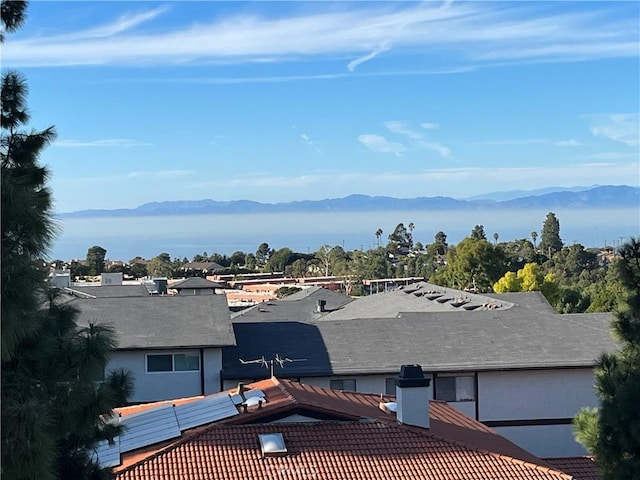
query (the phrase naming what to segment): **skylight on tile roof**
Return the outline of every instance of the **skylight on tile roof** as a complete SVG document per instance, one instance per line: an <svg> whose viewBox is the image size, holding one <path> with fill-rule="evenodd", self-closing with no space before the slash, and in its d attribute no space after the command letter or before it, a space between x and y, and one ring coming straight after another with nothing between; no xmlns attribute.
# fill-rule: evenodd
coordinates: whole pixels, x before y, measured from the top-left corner
<svg viewBox="0 0 640 480"><path fill-rule="evenodd" d="M263 457L272 456L281 456L287 454L287 449L282 433L270 433L266 434L260 434L258 435L262 453Z"/></svg>

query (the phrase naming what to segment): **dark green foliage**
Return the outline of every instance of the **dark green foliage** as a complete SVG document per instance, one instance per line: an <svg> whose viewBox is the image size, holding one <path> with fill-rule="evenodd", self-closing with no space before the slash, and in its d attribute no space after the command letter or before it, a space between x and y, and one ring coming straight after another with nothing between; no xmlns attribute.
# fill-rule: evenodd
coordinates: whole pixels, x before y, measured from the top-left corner
<svg viewBox="0 0 640 480"><path fill-rule="evenodd" d="M42 150L55 136L53 126L41 132L26 133L20 130L29 119L26 109L26 83L22 76L14 72L6 72L2 79L2 134L0 138L1 186L2 213L1 218L2 236L1 240L2 290L2 360L9 358L20 340L33 331L34 324L30 314L37 306L39 295L38 289L43 285L44 276L36 267L37 258L44 258L55 231L51 216L51 202L50 193L46 186L48 170L37 163Z"/></svg>
<svg viewBox="0 0 640 480"><path fill-rule="evenodd" d="M4 42L4 31L8 32L13 32L22 26L26 18L26 13L27 1L3 0L0 6L0 14L1 22L4 28L3 32L0 33L0 42Z"/></svg>
<svg viewBox="0 0 640 480"><path fill-rule="evenodd" d="M562 249L563 243L560 237L560 225L558 220L553 212L549 212L547 215L542 228L540 249L543 254L551 256L553 253L558 252Z"/></svg>
<svg viewBox="0 0 640 480"><path fill-rule="evenodd" d="M265 265L268 260L273 253L273 251L265 241L259 245L255 254L256 261L259 266Z"/></svg>
<svg viewBox="0 0 640 480"><path fill-rule="evenodd" d="M274 252L270 255L267 266L268 271L273 272L284 272L286 266L294 262L298 258L294 258L294 252L289 248L285 247Z"/></svg>
<svg viewBox="0 0 640 480"><path fill-rule="evenodd" d="M447 259L447 266L442 273L434 277L434 280L444 285L463 290L469 290L477 292L491 292L491 287L505 272L505 259L502 250L494 246L485 239L477 239L468 236L460 242L456 247L448 250Z"/></svg>
<svg viewBox="0 0 640 480"><path fill-rule="evenodd" d="M408 254L413 244L412 232L413 228L407 229L403 223L399 223L388 237L387 250L392 253L401 255Z"/></svg>
<svg viewBox="0 0 640 480"><path fill-rule="evenodd" d="M471 232L470 238L474 239L479 240L486 240L487 238L484 230L484 226L482 225L475 225L475 226Z"/></svg>
<svg viewBox="0 0 640 480"><path fill-rule="evenodd" d="M87 252L86 259L86 265L89 270L89 275L99 275L104 272L104 263L107 250L100 246L95 245L89 248Z"/></svg>
<svg viewBox="0 0 640 480"><path fill-rule="evenodd" d="M625 305L616 312L612 325L613 337L620 342L620 350L612 354L603 353L597 362L595 388L600 401L600 409L584 409L575 417L574 424L577 440L584 445L594 457L603 474L604 480L631 479L640 478L640 281L640 238L632 239L621 247L620 252L622 259L615 264L621 282L625 289Z"/></svg>
<svg viewBox="0 0 640 480"><path fill-rule="evenodd" d="M0 138L2 235L1 247L2 349L1 402L2 426L1 433L2 479L105 479L109 472L97 466L90 456L97 441L113 437L118 430L106 421L114 406L123 404L131 390L131 379L123 372L116 372L104 382L94 383L96 379L103 376L108 354L114 346L114 332L96 325L80 329L75 322L77 313L71 306L56 303L57 291L47 289L42 265L55 232L52 216L50 194L46 186L48 170L39 164L39 154L55 135L53 126L42 131L26 133L23 129L29 120L26 104L26 82L17 72L5 72L2 78L2 133ZM25 2L1 1L3 33L13 31L23 23Z"/></svg>
<svg viewBox="0 0 640 480"><path fill-rule="evenodd" d="M12 479L33 478L86 479L103 478L107 472L99 468L91 457L94 446L99 440L112 438L118 431L117 427L107 422L107 416L113 408L124 404L132 391L132 379L123 371L110 372L104 382L94 382L103 378L109 352L115 347L114 334L110 328L93 324L80 329L76 324L77 312L72 306L56 303L56 291L52 289L47 307L36 312L38 328L30 337L22 340L17 351L10 361L2 364L2 459L3 477Z"/></svg>
<svg viewBox="0 0 640 480"><path fill-rule="evenodd" d="M298 292L302 290L300 287L290 286L285 286L278 288L275 292L277 298L282 298L287 296Z"/></svg>
<svg viewBox="0 0 640 480"><path fill-rule="evenodd" d="M162 277L173 278L174 271L174 267L172 263L170 255L167 253L162 253L152 259L147 266L147 270L150 275L156 277Z"/></svg>

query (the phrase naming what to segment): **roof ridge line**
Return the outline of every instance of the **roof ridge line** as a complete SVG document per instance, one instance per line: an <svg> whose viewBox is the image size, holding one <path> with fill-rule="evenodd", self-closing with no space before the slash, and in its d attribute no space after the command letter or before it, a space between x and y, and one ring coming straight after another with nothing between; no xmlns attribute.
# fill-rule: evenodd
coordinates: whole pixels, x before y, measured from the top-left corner
<svg viewBox="0 0 640 480"><path fill-rule="evenodd" d="M271 381L281 390L283 394L287 396L287 398L291 400L291 402L295 405L299 405L300 403L298 400L285 386L276 376L272 376Z"/></svg>

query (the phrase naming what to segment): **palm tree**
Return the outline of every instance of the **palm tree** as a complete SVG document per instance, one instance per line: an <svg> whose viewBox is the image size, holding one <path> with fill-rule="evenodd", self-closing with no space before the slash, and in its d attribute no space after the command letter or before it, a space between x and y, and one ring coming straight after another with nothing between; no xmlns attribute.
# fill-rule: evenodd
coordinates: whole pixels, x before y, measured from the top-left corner
<svg viewBox="0 0 640 480"><path fill-rule="evenodd" d="M533 241L534 247L534 251L536 248L536 242L538 237L538 233L536 231L532 231L531 233L531 237Z"/></svg>
<svg viewBox="0 0 640 480"><path fill-rule="evenodd" d="M409 236L410 243L413 244L413 240L412 233L415 228L415 226L413 222L411 222L408 224Z"/></svg>
<svg viewBox="0 0 640 480"><path fill-rule="evenodd" d="M380 228L379 228L375 231L375 235L377 238L377 242L379 248L380 246L380 238L383 234L383 230Z"/></svg>

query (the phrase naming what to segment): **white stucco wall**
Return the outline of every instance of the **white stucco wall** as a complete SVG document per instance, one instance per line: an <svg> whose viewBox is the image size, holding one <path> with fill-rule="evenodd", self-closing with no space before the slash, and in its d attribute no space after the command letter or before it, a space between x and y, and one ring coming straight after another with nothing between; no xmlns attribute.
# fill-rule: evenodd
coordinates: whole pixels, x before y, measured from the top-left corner
<svg viewBox="0 0 640 480"><path fill-rule="evenodd" d="M484 422L503 421L516 423L520 422L571 419L582 407L599 405L592 385L594 381L593 372L590 368L578 369L539 370L502 372L479 372L478 377L478 406L479 420ZM575 441L569 424L527 425L497 426L492 427L507 438L535 455L542 457L550 457L584 455L586 451Z"/></svg>
<svg viewBox="0 0 640 480"><path fill-rule="evenodd" d="M146 353L156 354L169 353L185 353L200 354L200 349L186 349L184 350L122 351L115 351L107 367L107 372L112 369L121 368L129 370L134 376L135 390L130 402L143 402L165 400L184 397L202 395L202 388L201 371L149 373L146 372ZM204 368L205 384L205 393L214 393L218 391L220 386L221 354L221 348L212 348L204 350L204 358L201 358L201 369Z"/></svg>
<svg viewBox="0 0 640 480"><path fill-rule="evenodd" d="M587 454L586 450L579 444L574 439L572 430L570 425L546 425L544 426L502 427L493 427L497 432L514 443L537 456L543 458L574 456L581 456Z"/></svg>
<svg viewBox="0 0 640 480"><path fill-rule="evenodd" d="M204 350L204 357L201 364L204 366L204 378L205 394L211 394L221 391L221 378L222 356L222 349L218 348L209 348Z"/></svg>
<svg viewBox="0 0 640 480"><path fill-rule="evenodd" d="M502 420L565 418L573 417L581 407L598 405L593 385L594 379L592 369L579 369L479 372L478 379L479 421Z"/></svg>

